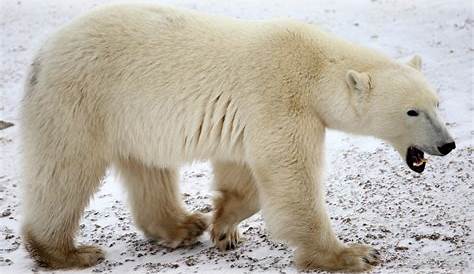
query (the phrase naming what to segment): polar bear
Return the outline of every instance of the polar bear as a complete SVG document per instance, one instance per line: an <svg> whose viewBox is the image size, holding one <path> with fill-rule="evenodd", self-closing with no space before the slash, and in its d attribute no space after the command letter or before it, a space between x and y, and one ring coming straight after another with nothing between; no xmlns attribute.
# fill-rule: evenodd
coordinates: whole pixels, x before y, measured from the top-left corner
<svg viewBox="0 0 474 274"><path fill-rule="evenodd" d="M203 15L196 12L146 4L126 4L100 8L74 21L51 37L40 50L31 67L22 108L22 131L24 151L24 204L23 237L26 248L39 263L54 268L88 267L98 263L104 255L97 246L75 246L74 239L83 210L98 187L107 167L113 165L120 171L127 187L135 223L148 236L172 247L190 244L209 226L213 242L220 249L234 248L239 240L237 224L261 209L267 226L273 237L286 242L295 248L295 262L299 268L350 271L366 271L379 262L379 253L369 246L342 243L333 232L326 210L322 178L325 130L330 128L356 134L375 136L392 144L415 172L422 172L426 164L424 152L435 155L446 155L456 146L437 111L438 98L420 71L421 61L417 56L407 64L394 61L375 51L341 40L313 26L288 20L248 21ZM179 197L177 169L181 164L196 160L212 160L217 194L212 221L198 213L187 213Z"/></svg>

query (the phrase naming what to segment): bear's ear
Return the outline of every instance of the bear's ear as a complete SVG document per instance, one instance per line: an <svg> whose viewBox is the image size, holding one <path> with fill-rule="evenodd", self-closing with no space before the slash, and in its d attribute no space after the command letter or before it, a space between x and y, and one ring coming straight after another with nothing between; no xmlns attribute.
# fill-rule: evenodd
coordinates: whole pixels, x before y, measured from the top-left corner
<svg viewBox="0 0 474 274"><path fill-rule="evenodd" d="M362 73L352 70L348 70L346 74L346 82L348 85L352 90L356 90L360 92L364 92L369 91L371 87L370 76L366 73Z"/></svg>
<svg viewBox="0 0 474 274"><path fill-rule="evenodd" d="M406 64L408 65L420 71L421 71L422 67L422 60L420 56L416 55Z"/></svg>

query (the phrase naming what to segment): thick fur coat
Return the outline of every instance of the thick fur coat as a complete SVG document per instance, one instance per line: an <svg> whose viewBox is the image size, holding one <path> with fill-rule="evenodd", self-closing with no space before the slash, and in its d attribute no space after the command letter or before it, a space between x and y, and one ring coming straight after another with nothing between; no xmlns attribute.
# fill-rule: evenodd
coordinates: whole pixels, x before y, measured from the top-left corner
<svg viewBox="0 0 474 274"><path fill-rule="evenodd" d="M129 193L131 206L136 224L146 235L173 247L192 243L208 226L208 220L202 214L186 212L179 197L177 168L184 163L197 160L211 160L214 164L216 196L214 214L210 223L211 238L219 249L233 248L239 243L238 223L261 209L267 226L274 237L296 247L296 263L300 268L354 271L368 270L379 261L378 252L365 245L345 245L335 236L325 209L323 180L325 128L330 128L382 138L393 144L405 158L405 149L411 145L433 147L450 138L436 112L437 99L420 72L420 59L415 57L409 64L398 63L374 51L341 40L312 26L286 20L252 22L204 15L195 12L150 5L119 5L100 8L74 21L60 30L45 43L34 60L26 87L22 110L23 118L24 171L24 242L36 260L53 268L84 267L96 264L104 256L98 247L74 245L74 237L83 210L98 187L107 167L114 165L121 173ZM430 116L437 129L423 127L426 123L408 120L406 113L412 107Z"/></svg>

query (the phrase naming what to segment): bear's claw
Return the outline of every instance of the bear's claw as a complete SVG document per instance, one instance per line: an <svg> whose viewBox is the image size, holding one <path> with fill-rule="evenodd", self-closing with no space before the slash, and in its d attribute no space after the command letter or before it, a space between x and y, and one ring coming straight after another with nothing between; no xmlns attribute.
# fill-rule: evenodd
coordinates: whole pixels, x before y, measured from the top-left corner
<svg viewBox="0 0 474 274"><path fill-rule="evenodd" d="M210 232L211 236L211 239L215 246L221 251L225 251L235 249L242 240L242 238L237 228L238 227L232 226L229 228L225 228L225 232L221 232L217 225L212 225L211 228Z"/></svg>

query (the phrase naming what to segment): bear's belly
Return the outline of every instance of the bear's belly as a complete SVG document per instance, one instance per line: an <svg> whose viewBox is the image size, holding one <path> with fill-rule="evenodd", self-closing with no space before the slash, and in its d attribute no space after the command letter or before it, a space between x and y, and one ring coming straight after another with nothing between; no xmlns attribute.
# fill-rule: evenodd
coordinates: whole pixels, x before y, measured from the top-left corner
<svg viewBox="0 0 474 274"><path fill-rule="evenodd" d="M121 157L133 157L149 164L163 166L175 166L187 162L217 159L243 162L244 154L244 146L245 128L236 106L225 95L215 96L204 93L200 96L179 101L178 95L154 104L150 104L146 97L139 99L133 103L133 107L128 108L124 111L118 111L113 119L106 124L109 140L117 156ZM130 101L126 101L129 106Z"/></svg>

